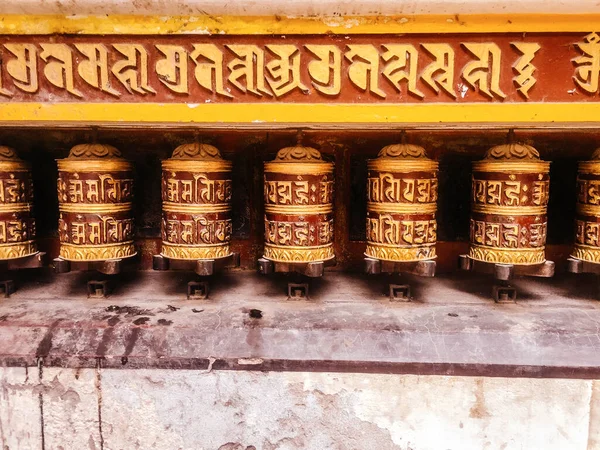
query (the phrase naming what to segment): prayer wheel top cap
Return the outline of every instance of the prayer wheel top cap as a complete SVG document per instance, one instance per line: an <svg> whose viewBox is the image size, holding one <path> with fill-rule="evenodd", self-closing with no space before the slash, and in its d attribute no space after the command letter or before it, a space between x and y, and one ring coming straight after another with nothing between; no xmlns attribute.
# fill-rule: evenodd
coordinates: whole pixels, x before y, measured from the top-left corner
<svg viewBox="0 0 600 450"><path fill-rule="evenodd" d="M591 160L600 160L600 148L597 148L592 155L590 159Z"/></svg>
<svg viewBox="0 0 600 450"><path fill-rule="evenodd" d="M378 154L378 158L387 158L410 159L429 159L424 148L420 146L412 144L404 143L394 144L386 146L380 150Z"/></svg>
<svg viewBox="0 0 600 450"><path fill-rule="evenodd" d="M6 146L1 146L0 144L0 160L20 160L20 159L13 148Z"/></svg>
<svg viewBox="0 0 600 450"><path fill-rule="evenodd" d="M317 149L300 145L295 145L297 146L286 147L279 150L275 158L274 162L289 163L299 162L300 161L308 162L327 163L322 158L321 153Z"/></svg>
<svg viewBox="0 0 600 450"><path fill-rule="evenodd" d="M488 150L484 158L486 160L499 160L497 161L519 162L525 160L539 160L540 158L539 152L532 146L520 143L508 143L495 146Z"/></svg>
<svg viewBox="0 0 600 450"><path fill-rule="evenodd" d="M95 143L86 143L74 146L70 151L68 159L95 159L99 158L114 159L122 159L121 152L116 148L110 145Z"/></svg>
<svg viewBox="0 0 600 450"><path fill-rule="evenodd" d="M221 160L223 159L218 149L211 145L203 143L196 142L179 145L173 152L172 159L177 159L209 160Z"/></svg>

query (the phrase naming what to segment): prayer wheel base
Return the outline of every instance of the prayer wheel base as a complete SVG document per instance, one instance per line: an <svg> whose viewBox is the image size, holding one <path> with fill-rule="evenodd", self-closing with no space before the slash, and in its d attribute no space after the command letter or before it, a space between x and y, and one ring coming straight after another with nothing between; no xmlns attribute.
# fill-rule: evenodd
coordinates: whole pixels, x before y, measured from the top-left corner
<svg viewBox="0 0 600 450"><path fill-rule="evenodd" d="M106 275L114 275L118 274L122 271L124 263L131 258L123 259L113 259L101 261L71 261L58 257L53 260L54 271L58 274L71 272L72 271L96 271Z"/></svg>
<svg viewBox="0 0 600 450"><path fill-rule="evenodd" d="M153 269L159 271L175 270L188 271L193 271L200 276L210 276L226 268L236 267L240 266L240 253L233 253L222 258L208 259L188 260L174 259L166 257L162 255L153 255Z"/></svg>
<svg viewBox="0 0 600 450"><path fill-rule="evenodd" d="M369 257L364 257L366 274L378 274L382 273L393 274L405 273L425 277L434 277L436 269L436 261L434 260L410 261L412 262L394 261L382 260Z"/></svg>
<svg viewBox="0 0 600 450"><path fill-rule="evenodd" d="M324 274L324 268L336 264L335 257L328 260L302 263L290 262L280 262L274 261L264 258L258 258L259 272L264 275L275 273L295 273L309 277L314 278L322 277Z"/></svg>
<svg viewBox="0 0 600 450"><path fill-rule="evenodd" d="M590 273L600 275L600 263L595 263L571 257L567 258L567 270L568 272L577 274L582 273Z"/></svg>
<svg viewBox="0 0 600 450"><path fill-rule="evenodd" d="M525 276L549 278L554 276L555 265L553 261L546 261L540 264L524 265L503 264L499 263L486 262L473 259L466 255L461 255L459 258L459 266L462 270L466 270L481 273L492 274L496 280L503 281L507 281L513 278L513 276Z"/></svg>
<svg viewBox="0 0 600 450"><path fill-rule="evenodd" d="M12 270L16 270L38 268L43 267L43 261L45 254L44 252L37 252L23 257L17 258L4 260L0 260L0 271Z"/></svg>
<svg viewBox="0 0 600 450"><path fill-rule="evenodd" d="M517 295L517 289L507 283L515 276L526 276L550 278L554 275L555 265L553 261L546 261L540 264L526 265L519 265L485 262L470 258L467 254L459 256L459 265L460 269L479 273L492 274L498 283L492 287L492 298L497 303L515 303Z"/></svg>
<svg viewBox="0 0 600 450"><path fill-rule="evenodd" d="M0 260L0 277L4 278L0 280L0 297L7 298L16 291L16 287L14 281L8 276L8 272L16 270L40 268L44 266L44 260L45 252L37 252L23 257L5 260Z"/></svg>

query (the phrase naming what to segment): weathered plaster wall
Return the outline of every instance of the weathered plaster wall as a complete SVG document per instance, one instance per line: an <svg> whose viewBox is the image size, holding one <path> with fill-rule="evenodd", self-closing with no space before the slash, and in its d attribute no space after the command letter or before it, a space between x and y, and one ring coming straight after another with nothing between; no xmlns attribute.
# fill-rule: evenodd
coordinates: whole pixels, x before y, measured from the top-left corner
<svg viewBox="0 0 600 450"><path fill-rule="evenodd" d="M221 450L330 449L476 450L489 449L591 450L600 448L600 381L548 379L521 379L316 373L260 373L256 372L137 370L80 370L45 368L41 372L36 368L0 368L0 442L2 450L51 449L55 450L116 449L217 449Z"/></svg>

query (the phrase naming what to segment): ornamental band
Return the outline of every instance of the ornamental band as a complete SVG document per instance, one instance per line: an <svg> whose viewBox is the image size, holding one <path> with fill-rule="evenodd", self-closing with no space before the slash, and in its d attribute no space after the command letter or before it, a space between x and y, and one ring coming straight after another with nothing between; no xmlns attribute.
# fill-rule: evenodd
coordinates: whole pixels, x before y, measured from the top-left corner
<svg viewBox="0 0 600 450"><path fill-rule="evenodd" d="M279 151L274 161L264 164L265 236L264 258L278 262L295 262L302 263L324 261L334 258L333 241L333 207L332 203L333 187L333 163L324 161L318 149L298 145L284 148Z"/></svg>
<svg viewBox="0 0 600 450"><path fill-rule="evenodd" d="M100 261L130 257L134 255L132 206L133 194L133 177L131 164L123 159L119 150L112 146L100 144L82 144L72 148L68 157L57 161L59 173L58 180L60 257L72 261Z"/></svg>
<svg viewBox="0 0 600 450"><path fill-rule="evenodd" d="M162 162L162 199L163 203L162 220L162 256L173 259L191 260L224 258L230 255L230 243L232 230L231 213L231 162L223 160L218 149L211 145L199 143L183 144L176 148L171 158Z"/></svg>
<svg viewBox="0 0 600 450"><path fill-rule="evenodd" d="M540 264L545 262L545 247L547 231L547 207L549 195L549 162L540 161L538 151L527 145L512 143L491 148L483 160L473 163L472 188L472 206L470 226L470 243L469 258L485 262L524 265Z"/></svg>
<svg viewBox="0 0 600 450"><path fill-rule="evenodd" d="M0 146L0 260L9 260L29 256L37 253L35 238L35 221L32 213L33 193L33 187L29 164L19 159L12 148Z"/></svg>
<svg viewBox="0 0 600 450"><path fill-rule="evenodd" d="M593 263L600 263L600 244L599 240L600 234L600 148L594 152L590 161L580 162L579 164L577 180L577 191L575 244L571 257Z"/></svg>
<svg viewBox="0 0 600 450"><path fill-rule="evenodd" d="M367 239L366 256L375 259L406 262L432 259L436 257L435 246L437 236L436 207L438 184L437 176L438 164L426 157L424 148L415 145L407 144L385 146L379 153L378 158L368 161L367 194L368 198L366 231Z"/></svg>

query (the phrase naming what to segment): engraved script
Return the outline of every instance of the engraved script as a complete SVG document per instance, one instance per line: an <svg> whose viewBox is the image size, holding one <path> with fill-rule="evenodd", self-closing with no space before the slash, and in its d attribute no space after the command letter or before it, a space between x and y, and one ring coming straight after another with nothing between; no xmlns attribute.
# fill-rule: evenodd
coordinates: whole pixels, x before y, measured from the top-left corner
<svg viewBox="0 0 600 450"><path fill-rule="evenodd" d="M388 102L392 103L453 102L553 101L552 96L563 96L567 102L574 89L594 100L600 89L600 36L594 32L584 36L560 35L565 44L548 43L545 35L469 36L451 36L439 39L408 36L331 37L321 36L282 37L272 36L209 37L179 36L175 40L162 37L96 37L60 36L51 39L43 37L7 37L0 44L0 101L46 101L65 102L114 101L167 103L256 102Z"/></svg>

